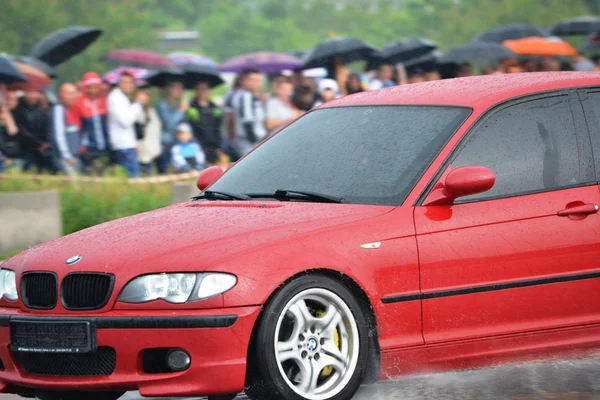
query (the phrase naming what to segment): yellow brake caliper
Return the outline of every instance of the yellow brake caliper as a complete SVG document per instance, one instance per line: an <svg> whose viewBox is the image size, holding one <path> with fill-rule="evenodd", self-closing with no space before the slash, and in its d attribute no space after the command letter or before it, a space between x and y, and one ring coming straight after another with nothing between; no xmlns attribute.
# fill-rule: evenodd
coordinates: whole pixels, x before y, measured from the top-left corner
<svg viewBox="0 0 600 400"><path fill-rule="evenodd" d="M321 372L320 376L322 377L326 377L330 376L334 369L330 366L325 366ZM334 331L334 340L335 346L339 349L340 349L340 345L339 334L337 327ZM325 315L325 311L323 310L318 310L315 315L319 318L323 317Z"/></svg>

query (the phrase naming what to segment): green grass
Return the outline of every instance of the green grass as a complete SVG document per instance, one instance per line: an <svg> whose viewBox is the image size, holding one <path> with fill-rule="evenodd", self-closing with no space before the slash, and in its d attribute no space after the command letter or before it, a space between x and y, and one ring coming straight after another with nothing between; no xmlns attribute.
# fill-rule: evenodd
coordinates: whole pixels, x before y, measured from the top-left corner
<svg viewBox="0 0 600 400"><path fill-rule="evenodd" d="M10 173L4 178L0 178L0 192L19 192L26 191L59 190L61 197L61 205L63 228L63 234L68 234L100 223L166 206L171 203L171 183L129 184L121 171L113 170L107 175L114 180L110 182L88 182L54 181L47 177L32 179L20 173Z"/></svg>

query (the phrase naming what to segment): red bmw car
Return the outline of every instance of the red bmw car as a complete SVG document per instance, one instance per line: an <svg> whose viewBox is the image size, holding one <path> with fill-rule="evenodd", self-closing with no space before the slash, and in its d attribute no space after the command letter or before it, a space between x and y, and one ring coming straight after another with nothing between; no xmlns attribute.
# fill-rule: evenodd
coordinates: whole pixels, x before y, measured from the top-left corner
<svg viewBox="0 0 600 400"><path fill-rule="evenodd" d="M3 392L34 394L46 399L71 398L114 400L127 390L139 390L143 396L231 396L245 389L251 398L328 400L350 399L360 385L388 376L471 367L596 348L600 345L600 195L600 73L543 73L477 77L403 86L346 97L314 110L260 145L223 175L213 167L198 179L203 192L192 201L96 226L33 248L3 263L0 273L0 387Z"/></svg>

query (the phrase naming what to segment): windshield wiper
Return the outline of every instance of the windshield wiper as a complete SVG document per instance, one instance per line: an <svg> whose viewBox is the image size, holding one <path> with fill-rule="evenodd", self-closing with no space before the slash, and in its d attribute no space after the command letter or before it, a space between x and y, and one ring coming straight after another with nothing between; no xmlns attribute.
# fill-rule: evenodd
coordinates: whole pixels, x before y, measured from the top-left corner
<svg viewBox="0 0 600 400"><path fill-rule="evenodd" d="M206 199L209 200L248 200L252 198L247 195L227 192L206 190L199 195L192 198L192 200Z"/></svg>
<svg viewBox="0 0 600 400"><path fill-rule="evenodd" d="M273 198L279 200L299 200L320 202L327 203L343 203L344 199L340 197L324 194L307 191L291 190L280 190L275 191L274 193L264 193L248 194L246 195L252 198Z"/></svg>

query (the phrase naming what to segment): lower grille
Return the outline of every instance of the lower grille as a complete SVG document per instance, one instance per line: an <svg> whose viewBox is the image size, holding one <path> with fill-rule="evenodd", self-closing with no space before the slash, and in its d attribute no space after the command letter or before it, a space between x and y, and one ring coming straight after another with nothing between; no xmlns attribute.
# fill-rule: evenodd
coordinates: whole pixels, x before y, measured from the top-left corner
<svg viewBox="0 0 600 400"><path fill-rule="evenodd" d="M112 290L114 276L109 274L95 273L71 273L64 278L61 284L61 293L63 305L66 309L75 310L86 310L99 309L106 305L110 297Z"/></svg>
<svg viewBox="0 0 600 400"><path fill-rule="evenodd" d="M48 272L34 272L23 274L21 280L21 290L22 300L26 307L34 309L51 309L55 307L57 300L57 279L55 274Z"/></svg>
<svg viewBox="0 0 600 400"><path fill-rule="evenodd" d="M40 353L18 352L14 353L16 358L23 370L30 374L56 376L106 376L114 373L116 362L116 353L114 349L110 347L99 347L96 352L88 353Z"/></svg>

